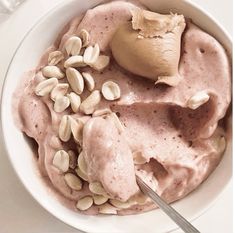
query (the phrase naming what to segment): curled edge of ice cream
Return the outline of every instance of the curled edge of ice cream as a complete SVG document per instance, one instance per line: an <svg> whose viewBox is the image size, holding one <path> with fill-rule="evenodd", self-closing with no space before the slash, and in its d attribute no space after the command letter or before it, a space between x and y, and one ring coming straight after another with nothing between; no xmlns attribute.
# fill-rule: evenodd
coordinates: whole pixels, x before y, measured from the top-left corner
<svg viewBox="0 0 235 233"><path fill-rule="evenodd" d="M87 166L87 172L89 183L98 182L101 184L108 195L115 199L125 202L132 196L136 194L139 190L136 181L134 164L131 150L127 142L115 123L111 115L104 117L94 117L87 121L83 130L83 153Z"/></svg>
<svg viewBox="0 0 235 233"><path fill-rule="evenodd" d="M130 72L155 81L155 83L164 83L170 86L175 86L180 82L181 78L178 72L178 66L180 58L181 42L181 36L186 26L184 16L175 14L164 15L149 11L140 9L132 10L132 21L121 25L115 33L110 44L113 56L119 65Z"/></svg>

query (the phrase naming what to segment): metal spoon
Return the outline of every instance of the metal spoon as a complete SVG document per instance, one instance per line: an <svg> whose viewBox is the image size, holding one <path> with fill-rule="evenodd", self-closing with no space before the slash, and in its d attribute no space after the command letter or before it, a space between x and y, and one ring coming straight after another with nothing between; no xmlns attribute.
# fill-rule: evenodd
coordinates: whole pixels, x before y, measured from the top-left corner
<svg viewBox="0 0 235 233"><path fill-rule="evenodd" d="M152 189L143 181L140 177L136 176L137 182L142 192L144 193L152 199L168 216L185 232L188 233L201 233L192 225L183 217L174 209L169 205Z"/></svg>

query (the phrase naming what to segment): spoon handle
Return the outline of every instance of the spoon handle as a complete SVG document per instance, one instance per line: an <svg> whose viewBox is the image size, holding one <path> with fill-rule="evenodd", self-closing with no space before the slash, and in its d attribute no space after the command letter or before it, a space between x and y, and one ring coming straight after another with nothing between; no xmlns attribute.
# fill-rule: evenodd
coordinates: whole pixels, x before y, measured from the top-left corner
<svg viewBox="0 0 235 233"><path fill-rule="evenodd" d="M155 192L143 181L140 177L136 176L137 182L142 192L144 193L152 199L168 216L185 232L188 233L201 233L192 225L183 217L174 209L169 205Z"/></svg>

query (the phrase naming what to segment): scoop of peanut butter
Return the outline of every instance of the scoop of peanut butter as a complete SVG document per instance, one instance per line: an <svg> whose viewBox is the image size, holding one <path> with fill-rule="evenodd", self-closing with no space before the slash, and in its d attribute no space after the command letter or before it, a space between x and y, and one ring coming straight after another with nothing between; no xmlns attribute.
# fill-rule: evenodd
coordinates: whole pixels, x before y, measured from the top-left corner
<svg viewBox="0 0 235 233"><path fill-rule="evenodd" d="M181 40L181 36L185 28L185 20L183 15L172 14L164 15L140 9L132 10L132 21L121 25L115 33L111 43L111 49L114 57L118 64L125 69L133 73L150 79L155 81L155 83L164 83L171 86L176 86L179 82L181 78L178 72L178 67L180 56Z"/></svg>

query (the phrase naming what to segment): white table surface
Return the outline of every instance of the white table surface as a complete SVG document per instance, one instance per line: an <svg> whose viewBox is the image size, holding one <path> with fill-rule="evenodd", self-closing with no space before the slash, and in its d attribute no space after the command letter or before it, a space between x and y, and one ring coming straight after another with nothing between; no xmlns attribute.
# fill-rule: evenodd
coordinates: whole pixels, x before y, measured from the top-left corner
<svg viewBox="0 0 235 233"><path fill-rule="evenodd" d="M16 176L9 162L3 146L1 133L0 135L0 233L64 233L79 232L79 231L64 224L52 216L38 204L29 194L22 185ZM60 0L27 0L21 7L9 17L0 23L0 88L1 88L6 70L15 49L23 36L38 19L50 9L60 2ZM221 197L212 208L203 215L192 223L203 233L232 233L232 184L230 184L223 193ZM207 10L224 25L228 32L232 35L232 0L220 1L222 0L193 0ZM183 232L179 230L174 233Z"/></svg>

